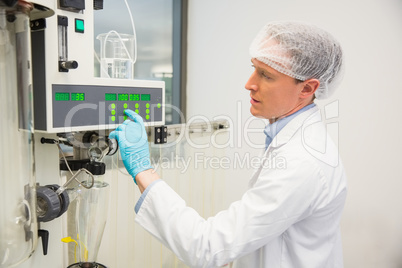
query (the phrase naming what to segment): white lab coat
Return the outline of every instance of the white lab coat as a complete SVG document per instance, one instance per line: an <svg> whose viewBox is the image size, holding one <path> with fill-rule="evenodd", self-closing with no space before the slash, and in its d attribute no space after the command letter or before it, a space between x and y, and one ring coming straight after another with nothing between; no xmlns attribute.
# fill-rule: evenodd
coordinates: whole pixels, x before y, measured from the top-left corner
<svg viewBox="0 0 402 268"><path fill-rule="evenodd" d="M136 221L176 254L182 260L191 267L218 267L233 261L231 267L251 268L260 267L324 268L343 267L343 262L339 224L346 196L346 179L343 167L340 161L337 149L327 134L325 125L321 121L321 114L316 106L300 114L287 124L274 139L264 154L266 160L251 178L249 188L239 201L232 203L229 208L206 220L201 217L193 208L187 207L185 201L163 181L155 184L148 193L136 217ZM266 162L274 156L282 164L276 167Z"/></svg>

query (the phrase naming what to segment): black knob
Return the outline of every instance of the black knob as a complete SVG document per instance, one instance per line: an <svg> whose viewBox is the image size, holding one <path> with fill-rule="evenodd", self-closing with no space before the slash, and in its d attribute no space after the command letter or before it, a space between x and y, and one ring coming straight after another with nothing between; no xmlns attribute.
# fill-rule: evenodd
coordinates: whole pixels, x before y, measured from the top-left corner
<svg viewBox="0 0 402 268"><path fill-rule="evenodd" d="M57 142L57 141L53 139L49 139L42 137L41 139L41 143L43 144L47 143L45 144L56 144Z"/></svg>
<svg viewBox="0 0 402 268"><path fill-rule="evenodd" d="M78 66L78 62L76 61L61 61L60 63L60 67L63 69L76 69Z"/></svg>
<svg viewBox="0 0 402 268"><path fill-rule="evenodd" d="M107 155L111 156L115 154L117 152L118 148L118 143L116 139L108 139L108 142L109 150L107 154Z"/></svg>
<svg viewBox="0 0 402 268"><path fill-rule="evenodd" d="M43 254L46 255L47 255L48 246L49 232L47 230L39 229L38 232L38 236L42 238L42 242Z"/></svg>

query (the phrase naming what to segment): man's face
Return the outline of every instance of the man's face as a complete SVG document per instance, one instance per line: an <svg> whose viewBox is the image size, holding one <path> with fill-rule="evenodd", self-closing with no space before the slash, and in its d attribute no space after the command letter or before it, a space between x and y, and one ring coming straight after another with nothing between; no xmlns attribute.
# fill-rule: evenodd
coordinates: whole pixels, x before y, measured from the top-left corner
<svg viewBox="0 0 402 268"><path fill-rule="evenodd" d="M245 88L250 91L251 101L250 99L251 106L250 111L252 115L272 120L269 121L274 121L290 114L301 108L302 101L299 97L300 93L303 89L303 83L297 83L294 78L288 76L279 72L265 64L253 58L252 62L254 70L246 84Z"/></svg>

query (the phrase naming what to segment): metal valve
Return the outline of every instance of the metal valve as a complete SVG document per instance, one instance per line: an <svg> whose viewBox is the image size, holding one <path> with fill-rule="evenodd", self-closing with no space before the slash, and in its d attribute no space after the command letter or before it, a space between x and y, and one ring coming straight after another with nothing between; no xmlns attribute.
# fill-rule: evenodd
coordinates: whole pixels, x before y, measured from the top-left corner
<svg viewBox="0 0 402 268"><path fill-rule="evenodd" d="M60 195L55 192L61 187L58 185L47 185L45 186L38 186L36 190L37 194L37 216L39 222L47 222L61 216L65 212L66 212L70 203L69 197L66 191L62 192Z"/></svg>
<svg viewBox="0 0 402 268"><path fill-rule="evenodd" d="M78 68L78 62L73 60L74 61L60 61L59 63L59 67L60 71L65 71L70 69L74 69Z"/></svg>

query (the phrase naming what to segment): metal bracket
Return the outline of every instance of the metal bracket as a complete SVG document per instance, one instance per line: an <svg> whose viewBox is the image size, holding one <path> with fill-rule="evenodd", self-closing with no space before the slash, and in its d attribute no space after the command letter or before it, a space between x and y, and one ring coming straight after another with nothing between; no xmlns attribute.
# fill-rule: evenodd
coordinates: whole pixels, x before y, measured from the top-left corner
<svg viewBox="0 0 402 268"><path fill-rule="evenodd" d="M167 126L163 125L164 126L159 126L154 128L154 143L157 144L162 144L167 143Z"/></svg>

